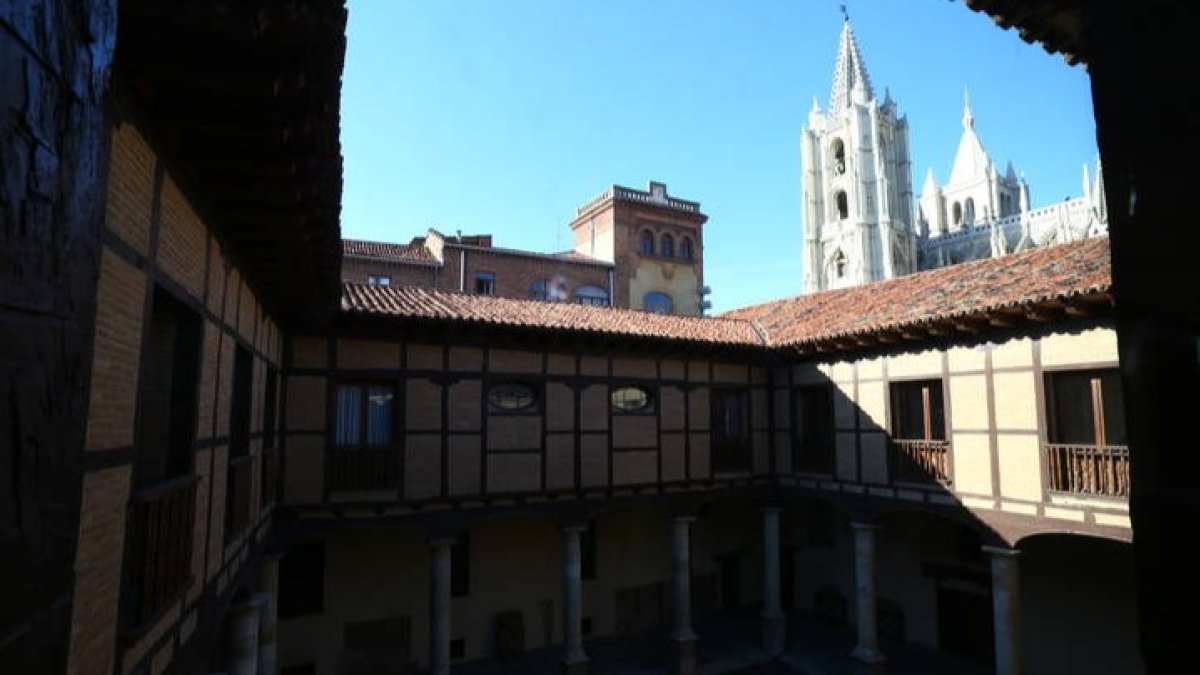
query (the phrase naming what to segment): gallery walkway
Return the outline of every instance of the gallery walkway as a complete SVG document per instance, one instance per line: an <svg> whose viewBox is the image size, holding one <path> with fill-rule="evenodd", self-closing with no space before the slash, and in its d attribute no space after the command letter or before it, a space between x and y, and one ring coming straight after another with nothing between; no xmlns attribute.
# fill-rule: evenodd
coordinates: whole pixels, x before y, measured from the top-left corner
<svg viewBox="0 0 1200 675"><path fill-rule="evenodd" d="M983 675L993 672L990 666L942 654L926 647L883 640L880 646L889 659L883 664L869 667L848 657L855 641L853 626L828 626L808 616L789 616L787 649L782 657L772 662L758 646L760 623L756 612L695 622L700 638L698 674L705 675ZM588 639L585 646L591 660L590 675L665 675L672 672L668 639L665 631L651 631L637 634ZM521 659L509 661L490 660L453 667L454 675L495 675L517 673L556 675L561 672L560 647L531 651Z"/></svg>

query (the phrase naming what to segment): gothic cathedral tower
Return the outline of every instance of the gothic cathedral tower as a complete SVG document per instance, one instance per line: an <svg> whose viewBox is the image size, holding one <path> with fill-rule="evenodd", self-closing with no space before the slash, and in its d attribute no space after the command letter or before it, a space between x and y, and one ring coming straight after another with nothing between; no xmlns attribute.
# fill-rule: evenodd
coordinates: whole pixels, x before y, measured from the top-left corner
<svg viewBox="0 0 1200 675"><path fill-rule="evenodd" d="M802 138L802 156L805 250L805 293L845 287L907 274L917 270L917 239L912 212L911 161L909 151L907 121L886 92L882 103L876 99L848 18L842 28L827 113L815 102Z"/></svg>

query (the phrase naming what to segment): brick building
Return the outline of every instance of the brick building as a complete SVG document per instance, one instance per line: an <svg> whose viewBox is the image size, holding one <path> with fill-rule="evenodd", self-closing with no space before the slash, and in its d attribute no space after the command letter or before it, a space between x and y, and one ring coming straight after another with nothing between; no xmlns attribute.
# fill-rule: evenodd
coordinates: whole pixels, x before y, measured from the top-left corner
<svg viewBox="0 0 1200 675"><path fill-rule="evenodd" d="M343 281L383 285L417 286L447 291L530 299L579 302L587 304L610 305L614 264L572 253L544 254L492 246L491 235L474 235L447 237L432 228L425 236L415 238L407 245L343 239Z"/></svg>
<svg viewBox="0 0 1200 675"><path fill-rule="evenodd" d="M671 197L664 184L651 182L647 192L615 185L579 208L571 225L575 247L570 252L549 254L495 247L490 235L446 236L433 229L406 245L343 239L343 281L357 283L416 286L441 290L505 297L616 306L656 312L698 316L707 308L707 288L703 284L703 250L702 227L708 218L698 210L700 204Z"/></svg>
<svg viewBox="0 0 1200 675"><path fill-rule="evenodd" d="M1008 2L1003 19L1090 61L1115 239L1094 239L736 310L715 319L340 282L338 105L346 14L340 1L155 4L130 0L0 9L0 70L22 86L0 88L0 216L0 566L0 673L340 673L431 670L543 649L542 671L584 672L606 639L652 642L657 665L693 673L705 645L729 637L720 616L745 614L760 632L742 651L776 658L790 649L784 628L814 616L846 628L855 659L870 662L914 644L1004 672L1171 672L1190 660L1190 627L1177 610L1192 606L1194 569L1184 551L1195 511L1195 453L1179 452L1179 430L1196 410L1195 297L1164 299L1163 288L1188 288L1187 246L1157 247L1162 231L1187 227L1185 198L1155 161L1180 142L1157 125L1128 123L1187 95L1177 89L1153 90L1149 55L1187 45L1185 9L1164 23L1105 2L1049 10ZM660 235L687 235L687 209L672 208L615 191L576 215L577 247L603 228L604 209L642 214L623 231L626 244L652 238L629 282L630 304L666 280ZM1143 244L1135 224L1159 224ZM612 264L629 249L613 237Z"/></svg>

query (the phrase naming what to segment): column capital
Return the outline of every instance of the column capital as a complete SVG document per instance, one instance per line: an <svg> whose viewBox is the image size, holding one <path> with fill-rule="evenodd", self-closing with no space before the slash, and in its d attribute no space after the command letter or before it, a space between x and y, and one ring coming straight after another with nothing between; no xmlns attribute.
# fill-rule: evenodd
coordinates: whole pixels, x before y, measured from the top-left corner
<svg viewBox="0 0 1200 675"><path fill-rule="evenodd" d="M448 535L429 536L428 542L431 547L448 547L457 543L457 537Z"/></svg>
<svg viewBox="0 0 1200 675"><path fill-rule="evenodd" d="M983 552L997 558L1017 558L1021 553L1020 549L997 546L984 545L980 547Z"/></svg>
<svg viewBox="0 0 1200 675"><path fill-rule="evenodd" d="M779 505L770 504L761 506L760 509L763 513L768 514L772 513L777 514L782 513L783 507Z"/></svg>
<svg viewBox="0 0 1200 675"><path fill-rule="evenodd" d="M852 521L850 524L851 527L856 530L874 530L879 529L880 526L878 524L870 522L858 522Z"/></svg>
<svg viewBox="0 0 1200 675"><path fill-rule="evenodd" d="M562 533L579 534L587 531L588 527L586 524L571 523L562 525L561 529Z"/></svg>
<svg viewBox="0 0 1200 675"><path fill-rule="evenodd" d="M676 515L672 517L672 521L677 524L689 524L696 521L696 516L691 514L685 514L683 515Z"/></svg>

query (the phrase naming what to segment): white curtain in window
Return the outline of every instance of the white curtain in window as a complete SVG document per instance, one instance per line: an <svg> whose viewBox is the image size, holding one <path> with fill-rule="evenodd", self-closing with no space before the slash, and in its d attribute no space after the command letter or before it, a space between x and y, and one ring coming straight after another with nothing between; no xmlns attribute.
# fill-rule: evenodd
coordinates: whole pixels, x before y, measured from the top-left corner
<svg viewBox="0 0 1200 675"><path fill-rule="evenodd" d="M392 433L393 394L391 386L373 386L369 388L368 429L367 444L373 446L389 445L391 441Z"/></svg>
<svg viewBox="0 0 1200 675"><path fill-rule="evenodd" d="M335 442L336 446L359 446L361 436L362 388L354 386L338 386L336 394Z"/></svg>

